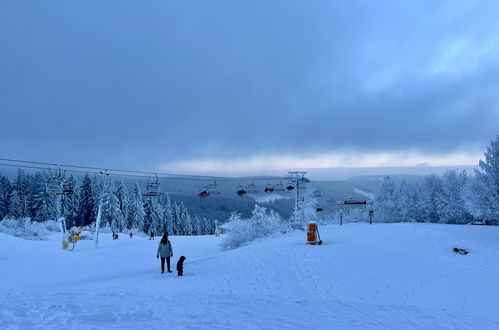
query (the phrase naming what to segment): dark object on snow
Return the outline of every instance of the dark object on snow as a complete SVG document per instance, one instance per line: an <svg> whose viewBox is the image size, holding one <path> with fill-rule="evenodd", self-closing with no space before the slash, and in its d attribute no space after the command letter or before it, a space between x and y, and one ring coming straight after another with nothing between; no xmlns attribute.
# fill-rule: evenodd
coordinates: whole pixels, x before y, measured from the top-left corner
<svg viewBox="0 0 499 330"><path fill-rule="evenodd" d="M186 258L185 256L181 256L178 261L176 267L176 268L178 272L178 276L183 276L183 265L184 261Z"/></svg>
<svg viewBox="0 0 499 330"><path fill-rule="evenodd" d="M133 238L133 234L131 231L129 234L130 239L131 238Z"/></svg>
<svg viewBox="0 0 499 330"><path fill-rule="evenodd" d="M453 252L458 253L462 255L466 255L470 252L469 251L464 249L458 248L453 248Z"/></svg>
<svg viewBox="0 0 499 330"><path fill-rule="evenodd" d="M154 240L155 237L153 231L152 233L151 231L149 240L153 239L151 240Z"/></svg>
<svg viewBox="0 0 499 330"><path fill-rule="evenodd" d="M119 238L118 234L113 231L112 234L112 239L115 240L119 239Z"/></svg>

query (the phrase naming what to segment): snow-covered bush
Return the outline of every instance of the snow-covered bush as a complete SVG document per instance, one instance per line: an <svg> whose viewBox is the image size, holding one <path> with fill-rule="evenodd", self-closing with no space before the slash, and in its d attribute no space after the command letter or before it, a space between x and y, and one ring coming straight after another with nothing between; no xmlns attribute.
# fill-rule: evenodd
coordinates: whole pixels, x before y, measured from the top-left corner
<svg viewBox="0 0 499 330"><path fill-rule="evenodd" d="M53 232L60 232L61 230L61 226L59 222L57 221L51 220L47 220L49 221L42 222L43 225L48 231Z"/></svg>
<svg viewBox="0 0 499 330"><path fill-rule="evenodd" d="M42 239L49 234L49 230L45 227L44 223L31 221L31 218L15 219L11 219L7 218L0 222L0 232L22 238L27 239Z"/></svg>
<svg viewBox="0 0 499 330"><path fill-rule="evenodd" d="M253 240L258 238L270 236L280 232L284 231L285 227L279 215L271 210L268 214L266 208L255 204L251 219L241 219L239 213L233 212L228 222L223 225L223 228L226 234L222 240L222 247L225 249L235 249Z"/></svg>

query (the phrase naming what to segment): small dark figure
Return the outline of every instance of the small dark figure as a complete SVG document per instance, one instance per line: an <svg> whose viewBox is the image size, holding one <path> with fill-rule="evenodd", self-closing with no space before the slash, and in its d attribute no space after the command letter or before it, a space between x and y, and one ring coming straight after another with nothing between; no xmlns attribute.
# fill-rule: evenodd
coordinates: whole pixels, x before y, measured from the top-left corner
<svg viewBox="0 0 499 330"><path fill-rule="evenodd" d="M130 239L133 238L133 234L131 231L129 234Z"/></svg>
<svg viewBox="0 0 499 330"><path fill-rule="evenodd" d="M157 258L161 258L161 273L164 273L164 269L165 259L167 263L167 269L169 273L171 273L170 266L170 258L173 257L173 250L167 234L164 234L158 246L157 254Z"/></svg>
<svg viewBox="0 0 499 330"><path fill-rule="evenodd" d="M178 276L183 276L183 264L186 258L185 256L181 256L178 261L176 265L176 268L178 272Z"/></svg>
<svg viewBox="0 0 499 330"><path fill-rule="evenodd" d="M453 248L453 252L458 253L462 255L466 255L470 252L469 251L464 249L458 248Z"/></svg>
<svg viewBox="0 0 499 330"><path fill-rule="evenodd" d="M115 237L115 233L116 232L112 231L112 239L115 240L116 238Z"/></svg>
<svg viewBox="0 0 499 330"><path fill-rule="evenodd" d="M154 236L155 238L153 231L152 233L151 231L149 240L152 240L150 239L154 240Z"/></svg>

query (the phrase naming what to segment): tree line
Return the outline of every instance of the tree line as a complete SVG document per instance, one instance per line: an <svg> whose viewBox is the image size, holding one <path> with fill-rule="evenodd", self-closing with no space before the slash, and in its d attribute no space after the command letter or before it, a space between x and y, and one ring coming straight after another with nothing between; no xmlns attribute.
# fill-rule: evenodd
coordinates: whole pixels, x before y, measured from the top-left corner
<svg viewBox="0 0 499 330"><path fill-rule="evenodd" d="M491 224L498 224L499 220L499 136L489 144L484 155L484 160L480 160L478 169L471 176L466 172L448 171L441 176L433 175L424 176L421 180L411 183L403 180L398 185L388 176L384 178L381 188L374 201L378 221L386 222L399 221L409 221L456 224L464 224L478 219L483 220Z"/></svg>
<svg viewBox="0 0 499 330"><path fill-rule="evenodd" d="M47 190L47 183L49 179L49 174L42 172L28 173L19 168L17 175L11 182L8 177L0 174L0 219L8 218L17 219L29 218L33 221L41 222L48 220L56 220L59 215L64 217L68 228L75 226L87 226L95 222L99 206L101 204L101 226L109 226L112 230L119 232L134 229L147 233L151 232L160 233L166 232L176 235L211 234L214 230L214 221L205 217L192 217L182 202L171 201L168 195L144 196L138 183L129 191L124 181L115 181L110 177L92 176L86 174L80 182L72 175L65 175L64 180L64 189L74 193L58 197Z"/></svg>

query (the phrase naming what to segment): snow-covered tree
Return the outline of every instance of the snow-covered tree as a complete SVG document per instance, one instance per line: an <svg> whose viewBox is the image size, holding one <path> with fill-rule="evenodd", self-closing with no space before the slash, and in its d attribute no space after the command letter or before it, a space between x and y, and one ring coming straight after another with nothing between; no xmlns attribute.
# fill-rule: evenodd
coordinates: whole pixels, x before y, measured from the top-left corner
<svg viewBox="0 0 499 330"><path fill-rule="evenodd" d="M441 188L437 193L437 210L439 222L444 223L467 223L471 220L470 215L467 211L463 197L464 187L465 189L468 179L466 174L464 171L458 174L454 171L447 171L442 177L442 183Z"/></svg>
<svg viewBox="0 0 499 330"><path fill-rule="evenodd" d="M11 218L18 219L22 218L23 212L23 208L20 197L19 198L19 193L14 188L11 193L9 203L10 207L9 208L8 216Z"/></svg>
<svg viewBox="0 0 499 330"><path fill-rule="evenodd" d="M121 231L121 227L120 214L121 212L119 202L114 190L114 186L110 179L107 179L104 184L104 188L102 192L101 226L110 226L112 230L117 232Z"/></svg>
<svg viewBox="0 0 499 330"><path fill-rule="evenodd" d="M180 228L180 234L185 235L190 235L192 232L192 226L191 222L192 222L191 218L187 210L182 202L178 208L178 213Z"/></svg>
<svg viewBox="0 0 499 330"><path fill-rule="evenodd" d="M389 176L385 176L383 179L382 185L379 192L376 197L375 204L378 216L376 216L385 222L390 221L398 221L397 216L395 194L395 185Z"/></svg>
<svg viewBox="0 0 499 330"><path fill-rule="evenodd" d="M116 222L118 227L120 231L125 229L129 229L128 225L129 213L129 198L128 191L123 181L120 181L118 184L114 193L118 201L118 208L119 210L117 216Z"/></svg>
<svg viewBox="0 0 499 330"><path fill-rule="evenodd" d="M83 178L82 183L79 190L80 191L79 198L79 205L76 226L83 226L88 225L94 221L94 207L99 202L94 200L94 193L92 187L92 180L87 173Z"/></svg>
<svg viewBox="0 0 499 330"><path fill-rule="evenodd" d="M2 175L0 175L0 221L8 214L9 210L9 201L11 193L12 188L10 182L8 178Z"/></svg>
<svg viewBox="0 0 499 330"><path fill-rule="evenodd" d="M479 210L482 216L485 220L497 222L499 221L499 135L492 141L484 154L485 158L484 160L480 160L479 164L480 170L475 171L477 183L475 188L479 188L475 191L478 195L477 199L478 203L474 207Z"/></svg>
<svg viewBox="0 0 499 330"><path fill-rule="evenodd" d="M152 232L159 234L161 230L161 221L163 213L161 206L158 201L156 197L146 197L144 201L144 212L145 210L144 222L145 224L143 229L145 233Z"/></svg>
<svg viewBox="0 0 499 330"><path fill-rule="evenodd" d="M136 183L130 200L129 209L129 228L133 228L137 229L141 231L144 229L144 215L145 217L144 205L140 188L140 186Z"/></svg>
<svg viewBox="0 0 499 330"><path fill-rule="evenodd" d="M78 222L79 198L79 191L76 183L76 179L71 175L65 181L63 187L67 190L73 191L73 193L61 196L60 211L61 216L65 217L66 224L69 228L77 226Z"/></svg>

